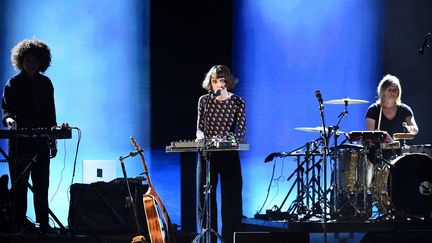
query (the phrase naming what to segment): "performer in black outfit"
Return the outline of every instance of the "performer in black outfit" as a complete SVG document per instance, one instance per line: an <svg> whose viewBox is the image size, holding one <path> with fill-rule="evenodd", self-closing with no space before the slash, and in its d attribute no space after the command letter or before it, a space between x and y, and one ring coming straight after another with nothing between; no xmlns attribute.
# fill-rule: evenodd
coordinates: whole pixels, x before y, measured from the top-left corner
<svg viewBox="0 0 432 243"><path fill-rule="evenodd" d="M211 68L206 75L202 83L202 87L211 93L199 97L198 105L197 135L197 141L203 141L204 138L226 137L230 137L234 136L237 141L243 141L245 134L245 103L243 98L228 91L233 88L237 84L237 80L232 75L229 68L223 65L216 65ZM222 236L225 242L233 242L233 232L240 230L242 215L242 181L240 160L238 151L220 151L218 152L211 152L210 156L211 186L211 205L212 229L217 230L217 215L216 192L217 183L219 174L221 183L221 198L222 202L221 206L222 216ZM201 153L197 166L197 220L201 220L204 208L204 186L206 182L206 160ZM218 92L217 96L213 97L213 92Z"/></svg>
<svg viewBox="0 0 432 243"><path fill-rule="evenodd" d="M49 47L41 40L33 39L20 41L12 50L11 59L14 68L20 72L9 80L4 88L2 99L2 106L3 124L11 129L21 129L50 128L56 125L56 118L54 98L54 89L51 80L42 74L50 66L51 54ZM50 156L54 157L57 151L54 140L21 138L9 139L9 170L11 178L14 214L14 218L16 225L16 230L25 230L28 225L28 221L26 217L27 205L27 184L31 175L34 191L34 204L36 219L42 233L51 233L52 229L49 224L48 201L49 174Z"/></svg>
<svg viewBox="0 0 432 243"><path fill-rule="evenodd" d="M376 102L369 107L366 114L366 124L367 130L374 131L374 130L387 131L391 136L395 133L403 133L404 129L409 133L416 135L418 132L418 127L416 123L412 109L407 105L401 102L401 97L402 89L398 78L388 74L380 81L377 90L379 98ZM384 153L384 158L389 159L394 155L389 153Z"/></svg>

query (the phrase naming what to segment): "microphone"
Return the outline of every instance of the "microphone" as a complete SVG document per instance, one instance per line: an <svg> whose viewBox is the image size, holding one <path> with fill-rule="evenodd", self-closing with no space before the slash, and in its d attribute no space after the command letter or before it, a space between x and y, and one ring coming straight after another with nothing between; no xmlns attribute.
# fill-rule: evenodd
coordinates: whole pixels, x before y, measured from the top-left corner
<svg viewBox="0 0 432 243"><path fill-rule="evenodd" d="M408 124L405 122L403 122L402 125L404 128L404 133L408 133Z"/></svg>
<svg viewBox="0 0 432 243"><path fill-rule="evenodd" d="M211 90L209 90L209 94L211 99L214 99L215 98L221 94L221 89L219 89L215 91Z"/></svg>
<svg viewBox="0 0 432 243"><path fill-rule="evenodd" d="M318 100L319 104L323 104L323 101L322 96L320 90L316 90L315 93L315 95Z"/></svg>
<svg viewBox="0 0 432 243"><path fill-rule="evenodd" d="M424 49L429 47L429 45L427 45L429 37L430 37L431 33L430 32L426 34L426 37L420 49L419 50L419 54L423 54L424 53Z"/></svg>

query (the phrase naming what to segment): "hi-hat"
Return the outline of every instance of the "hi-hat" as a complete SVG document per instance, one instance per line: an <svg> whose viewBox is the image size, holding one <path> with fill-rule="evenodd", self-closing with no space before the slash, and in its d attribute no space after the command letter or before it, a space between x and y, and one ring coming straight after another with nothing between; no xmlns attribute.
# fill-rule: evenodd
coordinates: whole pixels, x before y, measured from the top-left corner
<svg viewBox="0 0 432 243"><path fill-rule="evenodd" d="M351 99L346 97L342 99L337 99L325 101L322 103L327 104L359 104L364 104L369 103L369 101L357 99Z"/></svg>
<svg viewBox="0 0 432 243"><path fill-rule="evenodd" d="M393 136L394 139L399 140L410 140L415 138L415 135L410 133L394 133Z"/></svg>
<svg viewBox="0 0 432 243"><path fill-rule="evenodd" d="M323 132L323 130L325 130L327 132L327 128L325 129L321 126L316 126L318 127L296 127L295 130L310 132ZM338 130L338 134L340 134L345 133L345 132Z"/></svg>

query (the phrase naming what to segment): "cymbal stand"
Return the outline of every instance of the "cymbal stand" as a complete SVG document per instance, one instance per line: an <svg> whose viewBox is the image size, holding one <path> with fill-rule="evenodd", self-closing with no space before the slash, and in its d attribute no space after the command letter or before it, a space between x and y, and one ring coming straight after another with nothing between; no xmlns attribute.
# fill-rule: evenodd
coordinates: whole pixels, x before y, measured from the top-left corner
<svg viewBox="0 0 432 243"><path fill-rule="evenodd" d="M282 208L291 194L295 186L297 186L297 197L289 207L287 211L288 215L295 215L296 212L298 216L307 214L311 210L308 210L309 205L308 201L310 197L309 192L309 187L304 184L309 181L307 172L305 173L304 165L306 165L308 171L314 168L309 169L309 165L310 159L312 153L316 153L314 149L311 154L311 152L310 148L311 144L315 144L320 138L306 144L300 148L306 147L305 159L300 163L302 154L298 153L293 153L298 150L295 150L286 156L295 156L297 163L297 168L293 172L287 179L289 182L296 174L296 179L289 189L288 193L279 207L275 206L275 212L280 212ZM304 179L305 174L307 176L306 182ZM306 199L306 203L303 201Z"/></svg>
<svg viewBox="0 0 432 243"><path fill-rule="evenodd" d="M297 211L297 215L304 214L306 213L306 209L304 203L303 204L304 193L304 189L305 187L303 182L304 168L303 166L305 162L306 161L300 162L300 155L296 155L297 167L292 174L288 177L287 181L291 180L291 178L295 175L296 175L296 179L292 185L287 195L284 199L282 203L279 208L281 209L285 203L292 191L295 185L297 185L297 196L294 202L288 209L288 214L293 215L295 211Z"/></svg>
<svg viewBox="0 0 432 243"><path fill-rule="evenodd" d="M321 144L312 143L313 146L310 151L308 155L308 152L305 159L308 163L311 160L307 158L312 158L312 165L310 168L307 163L307 168L305 172L307 178L306 181L306 190L307 194L306 203L310 209L308 213L304 219L306 219L311 216L317 214L322 214L322 209L319 204L319 200L322 194L324 193L320 184L321 180L321 162L323 162L322 154L317 152ZM316 162L316 156L322 157ZM310 179L309 178L310 172L312 175ZM311 199L311 202L308 200Z"/></svg>
<svg viewBox="0 0 432 243"><path fill-rule="evenodd" d="M339 119L336 125L332 127L329 128L329 137L331 133L331 129L332 129L334 136L334 145L335 149L332 154L334 159L332 160L334 161L333 176L334 180L333 185L334 190L333 193L333 212L337 212L341 209L339 206L339 200L338 198L340 190L344 191L343 190L339 182L340 182L339 174L340 168L339 169L340 164L339 157L338 142L339 132L338 134L340 124L344 118L348 113L348 100L344 100L344 110L340 113L338 117Z"/></svg>

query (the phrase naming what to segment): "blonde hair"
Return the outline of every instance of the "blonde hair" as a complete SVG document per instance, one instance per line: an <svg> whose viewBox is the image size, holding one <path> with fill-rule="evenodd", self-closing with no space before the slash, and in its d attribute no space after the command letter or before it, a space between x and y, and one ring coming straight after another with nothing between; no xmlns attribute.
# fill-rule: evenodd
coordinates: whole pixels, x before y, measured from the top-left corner
<svg viewBox="0 0 432 243"><path fill-rule="evenodd" d="M227 66L223 65L215 65L207 72L203 81L202 82L202 87L208 91L211 90L211 76L215 74L217 78L224 77L222 78L225 78L226 89L230 89L234 88L238 81L232 74L230 70Z"/></svg>
<svg viewBox="0 0 432 243"><path fill-rule="evenodd" d="M379 97L377 101L380 105L385 91L391 86L396 86L398 90L398 95L396 100L396 104L399 105L401 105L401 95L402 91L399 79L395 76L388 74L384 76L380 82L377 89L378 97Z"/></svg>

